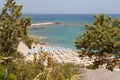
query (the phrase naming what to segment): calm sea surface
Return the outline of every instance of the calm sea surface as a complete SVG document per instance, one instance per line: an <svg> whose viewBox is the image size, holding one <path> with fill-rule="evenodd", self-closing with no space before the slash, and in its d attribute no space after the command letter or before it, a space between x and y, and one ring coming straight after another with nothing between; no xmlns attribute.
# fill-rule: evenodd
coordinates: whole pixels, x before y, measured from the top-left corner
<svg viewBox="0 0 120 80"><path fill-rule="evenodd" d="M70 48L74 50L76 49L74 43L77 35L79 34L83 34L85 30L84 24L87 23L92 23L94 18L92 14L25 14L25 16L28 16L32 18L32 23L48 22L59 22L63 24L53 25L41 26L37 26L38 27L45 27L37 30L30 30L28 31L30 35L40 36L41 37L46 37L44 38L40 41L47 42L48 45L54 47L65 47ZM120 14L112 14L108 15L114 17L112 18L116 17L120 17ZM37 27L35 26L33 26L33 27Z"/></svg>

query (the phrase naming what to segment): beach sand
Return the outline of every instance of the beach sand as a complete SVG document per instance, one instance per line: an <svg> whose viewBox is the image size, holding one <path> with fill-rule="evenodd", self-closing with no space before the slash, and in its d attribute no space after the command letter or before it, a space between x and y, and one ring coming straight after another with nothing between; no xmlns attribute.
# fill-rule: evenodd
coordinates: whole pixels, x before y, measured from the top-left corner
<svg viewBox="0 0 120 80"><path fill-rule="evenodd" d="M17 51L18 51L24 54L25 56L27 54L29 50L28 46L26 46L26 44L22 41L20 41L18 46Z"/></svg>
<svg viewBox="0 0 120 80"><path fill-rule="evenodd" d="M30 50L26 44L22 41L20 41L18 46L17 51L18 51L24 54L25 55L27 55L28 51ZM36 46L33 42L31 48L35 47L36 48L46 47L48 45L43 45L37 44Z"/></svg>

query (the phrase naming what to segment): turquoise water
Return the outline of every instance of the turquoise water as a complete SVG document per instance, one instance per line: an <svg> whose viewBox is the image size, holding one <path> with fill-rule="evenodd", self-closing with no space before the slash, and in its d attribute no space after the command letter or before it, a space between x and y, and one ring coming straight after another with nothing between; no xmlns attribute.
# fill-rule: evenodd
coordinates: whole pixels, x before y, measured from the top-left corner
<svg viewBox="0 0 120 80"><path fill-rule="evenodd" d="M83 34L85 30L84 24L87 23L92 23L93 19L94 19L93 15L89 14L79 14L81 15L77 14L26 14L25 17L26 15L31 17L32 19L32 23L47 22L61 22L64 24L57 25L53 25L41 26L36 26L38 27L44 27L44 29L34 30L30 30L28 31L30 35L40 36L41 37L46 37L41 40L41 41L46 42L49 46L56 47L65 47L70 48L74 50L76 50L75 45L74 43L77 35L79 34ZM116 17L116 16L120 17L120 15L111 15L109 16ZM37 27L35 26L33 26L35 27Z"/></svg>

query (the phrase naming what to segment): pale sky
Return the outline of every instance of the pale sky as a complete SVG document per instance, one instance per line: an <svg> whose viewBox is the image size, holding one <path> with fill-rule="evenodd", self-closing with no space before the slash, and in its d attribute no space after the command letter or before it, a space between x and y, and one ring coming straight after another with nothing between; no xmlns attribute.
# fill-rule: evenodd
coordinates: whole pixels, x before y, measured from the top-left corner
<svg viewBox="0 0 120 80"><path fill-rule="evenodd" d="M43 13L48 14L69 14L67 13L72 14L85 14L83 13L88 14L103 13L120 14L120 0L16 0L17 4L19 4L23 5L23 9L22 12L25 13L34 13L45 14ZM1 8L5 2L5 0L0 0L0 10L1 12Z"/></svg>

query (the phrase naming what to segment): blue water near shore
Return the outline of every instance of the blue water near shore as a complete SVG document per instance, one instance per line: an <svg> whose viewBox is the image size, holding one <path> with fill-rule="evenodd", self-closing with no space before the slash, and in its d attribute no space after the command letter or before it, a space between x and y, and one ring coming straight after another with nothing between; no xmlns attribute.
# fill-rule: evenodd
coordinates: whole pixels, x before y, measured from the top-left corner
<svg viewBox="0 0 120 80"><path fill-rule="evenodd" d="M64 47L69 48L73 50L76 50L75 45L74 43L77 35L79 34L83 34L85 30L84 24L87 23L92 23L94 18L92 14L25 14L25 16L30 16L32 19L32 23L48 22L60 22L64 24L53 25L39 26L36 27L45 27L42 29L34 30L30 30L28 31L30 35L40 36L41 37L46 37L44 38L40 41L47 42L48 45L54 47ZM120 15L118 14L111 14L107 16L112 16L113 18L116 17L120 17Z"/></svg>

